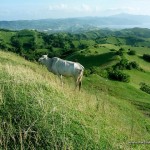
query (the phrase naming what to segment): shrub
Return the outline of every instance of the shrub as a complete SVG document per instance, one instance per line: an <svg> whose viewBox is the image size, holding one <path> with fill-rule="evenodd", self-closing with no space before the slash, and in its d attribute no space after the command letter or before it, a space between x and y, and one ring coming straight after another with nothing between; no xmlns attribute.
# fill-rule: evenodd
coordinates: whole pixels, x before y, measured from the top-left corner
<svg viewBox="0 0 150 150"><path fill-rule="evenodd" d="M84 74L84 76L88 77L91 73L91 70L89 69L85 69Z"/></svg>
<svg viewBox="0 0 150 150"><path fill-rule="evenodd" d="M118 51L117 50L116 55L123 56L123 51Z"/></svg>
<svg viewBox="0 0 150 150"><path fill-rule="evenodd" d="M116 55L124 56L123 55L125 51L125 49L123 48L120 48L116 53Z"/></svg>
<svg viewBox="0 0 150 150"><path fill-rule="evenodd" d="M94 48L98 48L99 46L100 45L96 44L95 43Z"/></svg>
<svg viewBox="0 0 150 150"><path fill-rule="evenodd" d="M99 69L101 68L97 67L93 66L94 67L90 67L89 71L90 69L90 74L95 74L100 75L101 70Z"/></svg>
<svg viewBox="0 0 150 150"><path fill-rule="evenodd" d="M145 92L149 94L150 94L150 85L148 85L145 83L141 82L140 85L141 85L140 89Z"/></svg>
<svg viewBox="0 0 150 150"><path fill-rule="evenodd" d="M121 59L120 62L113 66L113 68L119 70L117 69L122 70L123 70L127 68L128 64L128 60L126 59Z"/></svg>
<svg viewBox="0 0 150 150"><path fill-rule="evenodd" d="M109 74L109 79L116 80L116 81L129 82L130 80L130 76L118 70L114 70L107 72L109 73L108 76Z"/></svg>
<svg viewBox="0 0 150 150"><path fill-rule="evenodd" d="M112 48L112 49L109 50L113 52L115 51L116 51L116 50Z"/></svg>
<svg viewBox="0 0 150 150"><path fill-rule="evenodd" d="M121 47L119 50L120 51L124 51L125 49Z"/></svg>
<svg viewBox="0 0 150 150"><path fill-rule="evenodd" d="M114 69L117 70L123 70L128 69L129 70L136 69L142 71L143 71L142 67L141 69L139 65L136 61L130 62L129 63L127 59L121 59L120 62L113 66Z"/></svg>
<svg viewBox="0 0 150 150"><path fill-rule="evenodd" d="M149 62L150 62L150 55L148 54L144 54L143 57L143 59Z"/></svg>
<svg viewBox="0 0 150 150"><path fill-rule="evenodd" d="M127 65L127 69L132 70L130 69L135 69L139 70L140 68L138 63L134 61L132 62L131 62Z"/></svg>
<svg viewBox="0 0 150 150"><path fill-rule="evenodd" d="M99 67L92 66L94 67L92 67L89 69L85 69L84 74L86 77L92 74L96 74L102 77L107 78L108 78L108 71L104 69L100 69Z"/></svg>
<svg viewBox="0 0 150 150"><path fill-rule="evenodd" d="M128 53L128 55L136 55L136 51L134 50L130 50Z"/></svg>

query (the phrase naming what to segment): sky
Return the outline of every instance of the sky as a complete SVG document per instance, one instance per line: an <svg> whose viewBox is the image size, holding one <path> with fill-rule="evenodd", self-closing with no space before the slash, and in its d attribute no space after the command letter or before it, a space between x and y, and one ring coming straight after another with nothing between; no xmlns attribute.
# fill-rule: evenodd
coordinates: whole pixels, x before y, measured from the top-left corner
<svg viewBox="0 0 150 150"><path fill-rule="evenodd" d="M76 17L95 16L106 16L113 15L121 13L125 13L139 15L150 15L150 0L0 0L0 19L1 21L8 20L34 20L38 19L57 18L71 18Z"/></svg>

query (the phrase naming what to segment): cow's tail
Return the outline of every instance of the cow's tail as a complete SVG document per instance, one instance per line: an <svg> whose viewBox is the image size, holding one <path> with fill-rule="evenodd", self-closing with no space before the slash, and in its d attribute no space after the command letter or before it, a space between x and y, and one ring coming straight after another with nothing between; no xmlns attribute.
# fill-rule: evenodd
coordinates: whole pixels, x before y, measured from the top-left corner
<svg viewBox="0 0 150 150"><path fill-rule="evenodd" d="M79 91L80 91L82 84L82 79L84 71L84 66L80 71L80 73L78 77L77 81L79 85Z"/></svg>

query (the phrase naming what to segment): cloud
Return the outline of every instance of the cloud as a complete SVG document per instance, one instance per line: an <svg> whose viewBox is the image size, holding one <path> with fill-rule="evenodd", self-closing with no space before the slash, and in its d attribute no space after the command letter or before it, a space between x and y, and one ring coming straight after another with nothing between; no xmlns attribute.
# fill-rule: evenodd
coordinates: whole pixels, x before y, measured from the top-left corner
<svg viewBox="0 0 150 150"><path fill-rule="evenodd" d="M49 5L49 10L52 11L62 11L77 12L92 12L94 10L90 5L84 4L76 5L76 6L64 4L58 4L56 5Z"/></svg>
<svg viewBox="0 0 150 150"><path fill-rule="evenodd" d="M49 5L49 10L53 11L60 10L65 10L69 9L68 5L66 4L59 4L57 5Z"/></svg>
<svg viewBox="0 0 150 150"><path fill-rule="evenodd" d="M123 7L117 8L113 7L115 8L109 8L105 10L103 10L109 14L114 13L112 14L116 13L114 14L121 13L126 13L137 14L141 11L140 8L130 7Z"/></svg>
<svg viewBox="0 0 150 150"><path fill-rule="evenodd" d="M82 4L81 7L81 11L84 11L89 12L93 11L93 8L90 6L86 4Z"/></svg>

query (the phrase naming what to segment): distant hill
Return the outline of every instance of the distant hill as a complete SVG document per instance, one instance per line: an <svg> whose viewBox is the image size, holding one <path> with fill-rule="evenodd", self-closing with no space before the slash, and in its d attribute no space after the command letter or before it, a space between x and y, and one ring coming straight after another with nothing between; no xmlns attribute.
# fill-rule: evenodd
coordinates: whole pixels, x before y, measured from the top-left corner
<svg viewBox="0 0 150 150"><path fill-rule="evenodd" d="M117 14L119 15L115 15L106 17L89 17L73 18L55 19L51 19L31 20L27 20L7 21L0 21L0 28L2 28L14 30L30 29L48 32L58 32L62 31L73 32L78 32L90 30L93 30L101 28L128 28L139 27L150 28L150 16L140 15L121 14Z"/></svg>
<svg viewBox="0 0 150 150"><path fill-rule="evenodd" d="M115 30L107 29L102 29L84 32L76 34L64 33L57 33L49 34L32 30L26 30L12 31L5 29L0 29L0 49L7 51L10 51L15 52L26 58L31 60L36 59L36 60L43 54L49 54L50 57L55 56L64 58L69 55L70 55L75 52L89 48L97 45L98 44L112 44L118 46L126 45L140 47L150 48L150 29L144 28L134 28L130 29Z"/></svg>

